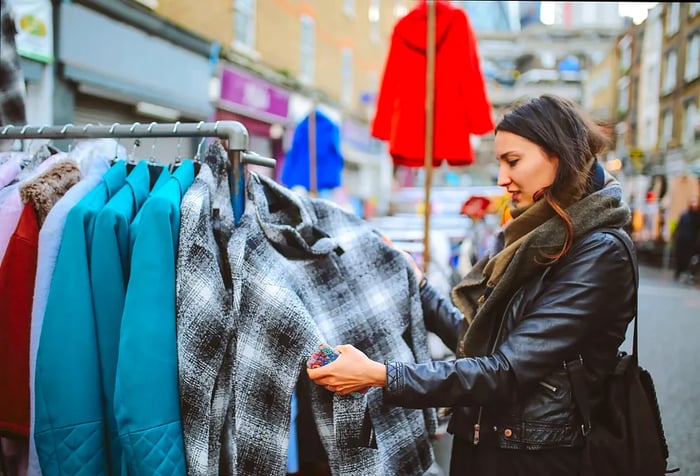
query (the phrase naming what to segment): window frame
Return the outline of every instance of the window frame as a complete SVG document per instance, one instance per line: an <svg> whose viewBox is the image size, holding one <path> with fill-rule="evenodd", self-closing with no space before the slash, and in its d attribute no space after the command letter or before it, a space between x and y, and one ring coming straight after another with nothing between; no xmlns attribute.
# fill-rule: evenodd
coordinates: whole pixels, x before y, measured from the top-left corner
<svg viewBox="0 0 700 476"><path fill-rule="evenodd" d="M314 18L303 13L300 17L300 39L299 50L300 54L299 73L298 78L301 83L312 86L315 82L316 70L316 22ZM305 43L305 28L309 28L310 25L312 33L309 37L310 42L307 46Z"/></svg>
<svg viewBox="0 0 700 476"><path fill-rule="evenodd" d="M659 144L662 150L666 150L668 148L668 144L673 140L673 121L674 123L673 111L670 107L662 113L661 130L659 140ZM668 125L668 136L666 135L667 129L667 123Z"/></svg>
<svg viewBox="0 0 700 476"><path fill-rule="evenodd" d="M681 141L684 146L689 146L694 144L696 140L696 124L698 121L698 106L696 98L692 98L685 101L683 109L683 127ZM688 113L691 107L694 109L691 121Z"/></svg>
<svg viewBox="0 0 700 476"><path fill-rule="evenodd" d="M673 36L679 31L680 27L680 2L670 2L668 5L665 25L666 31L666 36Z"/></svg>
<svg viewBox="0 0 700 476"><path fill-rule="evenodd" d="M352 47L343 47L341 50L341 96L340 94L341 103L347 106L351 106L353 101L354 89L354 53Z"/></svg>
<svg viewBox="0 0 700 476"><path fill-rule="evenodd" d="M233 46L236 50L251 53L255 53L256 43L257 0L233 0L234 29ZM247 16L244 22L246 26L246 37L243 41L239 37L239 31L238 24L239 14L244 10L240 6L240 2L246 2L246 5L249 5L249 11L244 12Z"/></svg>
<svg viewBox="0 0 700 476"><path fill-rule="evenodd" d="M661 91L664 96L672 92L678 86L678 52L674 49L669 49L664 55L664 67ZM673 68L668 67L671 63L670 59L672 54L674 59L673 64L672 63ZM670 74L672 74L672 81L668 79Z"/></svg>
<svg viewBox="0 0 700 476"><path fill-rule="evenodd" d="M696 30L688 36L688 40L686 44L686 52L684 78L685 82L691 82L700 76L700 30ZM695 55L692 54L691 47L694 43L695 47ZM694 66L694 71L690 70L690 65Z"/></svg>

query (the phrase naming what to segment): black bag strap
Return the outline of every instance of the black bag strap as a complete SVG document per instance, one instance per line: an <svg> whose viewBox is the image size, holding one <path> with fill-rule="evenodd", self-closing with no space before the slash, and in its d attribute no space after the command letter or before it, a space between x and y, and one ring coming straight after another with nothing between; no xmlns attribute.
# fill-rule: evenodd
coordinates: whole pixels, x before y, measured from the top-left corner
<svg viewBox="0 0 700 476"><path fill-rule="evenodd" d="M633 348L632 353L634 365L638 365L638 302L639 274L638 267L633 250L633 245L631 240L627 233L617 228L603 228L596 231L600 231L614 235L622 242L626 250L633 268L633 275L635 287L633 304L634 308L633 319L634 323L633 342Z"/></svg>
<svg viewBox="0 0 700 476"><path fill-rule="evenodd" d="M564 366L567 371L572 388L573 397L582 419L582 423L581 428L584 436L587 436L591 429L591 423L592 411L585 378L583 362L583 358L579 354L578 359L566 362L564 362ZM603 228L596 230L615 235L623 244L632 263L635 288L634 295L634 311L633 316L634 324L633 347L632 355L633 365L638 365L638 360L637 354L638 348L638 341L637 337L638 327L638 294L639 280L637 264L633 253L631 240L627 234L621 230L616 228Z"/></svg>

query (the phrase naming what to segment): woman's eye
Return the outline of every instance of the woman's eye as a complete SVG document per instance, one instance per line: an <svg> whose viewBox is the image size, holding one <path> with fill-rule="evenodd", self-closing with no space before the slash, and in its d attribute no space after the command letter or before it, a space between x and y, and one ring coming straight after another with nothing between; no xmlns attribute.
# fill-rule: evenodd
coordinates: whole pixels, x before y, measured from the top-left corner
<svg viewBox="0 0 700 476"><path fill-rule="evenodd" d="M514 167L518 162L520 160L516 159L512 159L514 160L508 160L507 164L508 163L510 167Z"/></svg>

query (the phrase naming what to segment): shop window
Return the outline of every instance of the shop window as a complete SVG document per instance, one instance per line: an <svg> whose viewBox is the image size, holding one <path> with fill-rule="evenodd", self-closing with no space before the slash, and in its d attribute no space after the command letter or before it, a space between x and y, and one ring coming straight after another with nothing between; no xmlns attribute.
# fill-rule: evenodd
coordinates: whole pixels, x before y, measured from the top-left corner
<svg viewBox="0 0 700 476"><path fill-rule="evenodd" d="M696 99L687 103L684 112L683 135L683 145L687 146L692 145L695 141L696 135L695 131L698 120Z"/></svg>
<svg viewBox="0 0 700 476"><path fill-rule="evenodd" d="M671 36L675 34L679 30L680 16L680 2L673 2L668 5L666 12L666 32L667 36Z"/></svg>
<svg viewBox="0 0 700 476"><path fill-rule="evenodd" d="M300 67L299 80L306 84L313 84L315 77L316 36L314 19L307 15L302 15L301 18L300 61Z"/></svg>
<svg viewBox="0 0 700 476"><path fill-rule="evenodd" d="M662 89L662 93L665 94L672 92L676 85L677 57L677 53L674 51L670 51L666 54L665 63L665 68L663 84Z"/></svg>
<svg viewBox="0 0 700 476"><path fill-rule="evenodd" d="M700 76L700 33L694 33L690 38L687 44L686 55L686 61L684 78L686 82L689 82Z"/></svg>
<svg viewBox="0 0 700 476"><path fill-rule="evenodd" d="M234 0L234 47L240 50L252 52L255 48L256 0Z"/></svg>
<svg viewBox="0 0 700 476"><path fill-rule="evenodd" d="M341 54L341 102L347 106L351 105L353 96L353 78L354 74L353 61L353 52L351 48L343 48Z"/></svg>

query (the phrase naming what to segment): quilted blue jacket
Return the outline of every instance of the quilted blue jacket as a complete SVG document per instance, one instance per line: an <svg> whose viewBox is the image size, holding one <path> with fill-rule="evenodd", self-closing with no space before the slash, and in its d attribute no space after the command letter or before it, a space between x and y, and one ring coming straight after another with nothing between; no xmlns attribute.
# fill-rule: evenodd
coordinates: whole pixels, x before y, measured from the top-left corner
<svg viewBox="0 0 700 476"><path fill-rule="evenodd" d="M99 185L89 193L68 213L54 272L55 279L51 282L37 356L35 380L35 443L44 476L94 476L107 474L105 439L104 411L100 385L101 376L98 361L88 256L92 241L95 216L124 184L126 179L126 164L121 160L110 168Z"/></svg>
<svg viewBox="0 0 700 476"><path fill-rule="evenodd" d="M130 476L185 475L185 463L178 392L175 291L176 254L180 221L180 201L194 180L194 165L188 160L182 163L167 182L147 199L131 226L137 227L131 259L131 270L122 319L114 398L114 410L120 439Z"/></svg>
<svg viewBox="0 0 700 476"><path fill-rule="evenodd" d="M113 408L113 401L121 321L129 273L129 264L131 253L129 242L129 227L130 223L150 193L150 175L148 161L140 161L127 177L126 183L100 212L95 221L94 237L91 250L90 269L91 287L94 299L94 308L100 366L102 379L102 389L105 405L105 418L107 426L108 458L111 474L118 475L122 472L121 453ZM170 174L165 167L159 167L158 181L153 185L155 190L168 180Z"/></svg>

